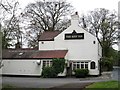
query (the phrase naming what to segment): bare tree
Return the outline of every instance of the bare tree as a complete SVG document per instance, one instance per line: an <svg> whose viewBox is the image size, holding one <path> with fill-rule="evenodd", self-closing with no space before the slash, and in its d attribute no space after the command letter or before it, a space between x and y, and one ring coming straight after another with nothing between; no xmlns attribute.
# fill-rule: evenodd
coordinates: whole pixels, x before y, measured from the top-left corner
<svg viewBox="0 0 120 90"><path fill-rule="evenodd" d="M90 13L87 14L89 15L82 17L81 23L82 22L81 24L83 28L84 28L97 37L98 40L102 47L103 51L103 56L108 56L110 46L111 48L112 46L113 45L115 40L116 40L117 24L117 15L115 11L110 12L109 10L102 8L98 9L94 9L96 10L90 12Z"/></svg>
<svg viewBox="0 0 120 90"><path fill-rule="evenodd" d="M40 35L42 31L47 31L62 30L66 28L66 26L62 24L65 18L67 22L65 24L68 25L66 24L69 20L67 18L68 14L69 16L70 14L73 10L71 5L65 1L56 1L50 2L52 1L47 1L43 0L45 1L41 1L34 3L29 4L26 8L25 11L24 15L25 17L29 22L28 28L29 30L28 29L27 33L30 38L29 39L30 43L29 44L34 41L37 42L38 42L38 38ZM34 32L34 36L33 34Z"/></svg>
<svg viewBox="0 0 120 90"><path fill-rule="evenodd" d="M19 7L18 9L19 3L20 2L16 1L10 2L9 0L9 2L6 0L7 1L0 4L1 5L1 9L2 13L1 13L3 16L1 20L1 22L2 24L3 22L3 26L1 23L1 27L2 26L1 32L2 30L3 36L3 40L2 38L3 42L2 48L3 46L3 48L7 48L13 44L8 43L11 41L14 41L18 43L18 41L19 43L22 36L22 32L20 28L20 24L19 26L20 22L20 19L19 21L20 17L18 13L18 11Z"/></svg>

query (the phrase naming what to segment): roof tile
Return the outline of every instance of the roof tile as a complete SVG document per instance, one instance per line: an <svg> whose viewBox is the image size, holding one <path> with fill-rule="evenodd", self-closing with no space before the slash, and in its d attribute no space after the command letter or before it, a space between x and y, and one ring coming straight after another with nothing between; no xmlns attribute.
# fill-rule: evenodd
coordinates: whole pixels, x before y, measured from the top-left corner
<svg viewBox="0 0 120 90"><path fill-rule="evenodd" d="M61 33L61 31L45 31L47 32L43 32L40 37L39 40L40 41L49 41L54 40L55 37Z"/></svg>
<svg viewBox="0 0 120 90"><path fill-rule="evenodd" d="M2 58L5 59L40 59L55 58L64 58L66 55L68 51L69 50L50 50L46 51L34 50L3 50L2 54Z"/></svg>

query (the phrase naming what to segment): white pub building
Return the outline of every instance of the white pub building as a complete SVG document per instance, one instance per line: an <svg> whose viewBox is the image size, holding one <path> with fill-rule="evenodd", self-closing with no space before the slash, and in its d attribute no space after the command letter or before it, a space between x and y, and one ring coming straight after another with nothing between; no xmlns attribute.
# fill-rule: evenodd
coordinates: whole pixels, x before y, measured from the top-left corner
<svg viewBox="0 0 120 90"><path fill-rule="evenodd" d="M39 39L39 50L23 49L7 50L3 50L3 64L2 71L3 75L28 75L33 76L31 75L37 76L41 76L43 66L50 66L53 58L62 58L66 59L66 64L67 64L63 73L60 73L59 76L63 76L70 75L74 74L74 70L78 68L88 68L90 76L91 75L99 75L100 73L100 67L99 65L100 59L102 55L102 50L100 45L96 37L80 27L79 24L79 16L76 12L75 14L71 16L71 24L66 30L62 31L49 31L43 32Z"/></svg>

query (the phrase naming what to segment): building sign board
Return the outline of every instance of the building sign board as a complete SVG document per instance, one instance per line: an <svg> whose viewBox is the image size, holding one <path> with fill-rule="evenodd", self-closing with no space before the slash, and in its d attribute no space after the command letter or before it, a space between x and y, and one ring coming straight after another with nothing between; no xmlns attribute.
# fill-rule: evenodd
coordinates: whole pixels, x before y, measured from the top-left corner
<svg viewBox="0 0 120 90"><path fill-rule="evenodd" d="M65 34L65 40L78 39L84 39L84 33L76 33L75 29L72 33Z"/></svg>

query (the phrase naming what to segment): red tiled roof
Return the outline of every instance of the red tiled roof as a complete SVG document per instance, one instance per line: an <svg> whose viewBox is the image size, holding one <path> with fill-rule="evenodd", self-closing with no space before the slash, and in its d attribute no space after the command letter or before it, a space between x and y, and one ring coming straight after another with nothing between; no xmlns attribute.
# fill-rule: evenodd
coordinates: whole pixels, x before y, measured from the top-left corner
<svg viewBox="0 0 120 90"><path fill-rule="evenodd" d="M33 50L3 50L2 54L2 58L5 59L43 59L47 58L45 59L50 58L64 58L66 55L68 51L69 50L51 50L47 51Z"/></svg>
<svg viewBox="0 0 120 90"><path fill-rule="evenodd" d="M34 58L64 58L66 55L68 51L69 50L50 50L48 51L41 51L37 54L32 57Z"/></svg>
<svg viewBox="0 0 120 90"><path fill-rule="evenodd" d="M42 41L49 41L54 40L54 36L55 37L61 33L61 31L45 31L47 32L43 32L40 37L39 40Z"/></svg>

